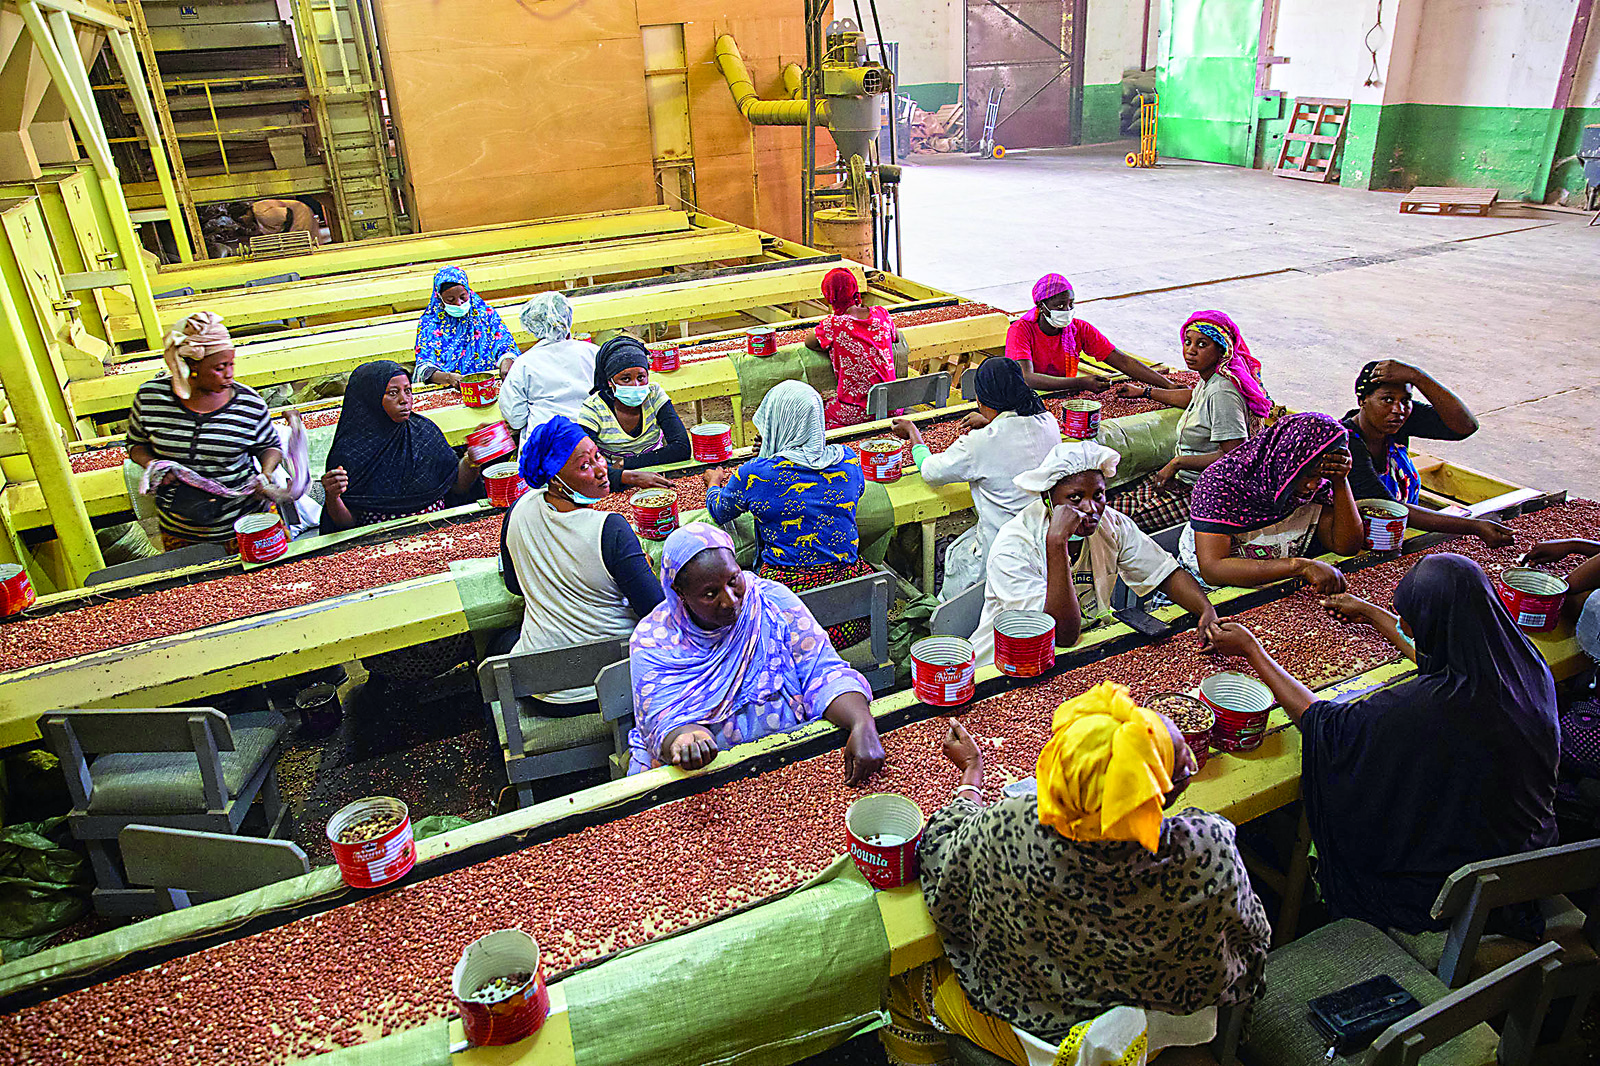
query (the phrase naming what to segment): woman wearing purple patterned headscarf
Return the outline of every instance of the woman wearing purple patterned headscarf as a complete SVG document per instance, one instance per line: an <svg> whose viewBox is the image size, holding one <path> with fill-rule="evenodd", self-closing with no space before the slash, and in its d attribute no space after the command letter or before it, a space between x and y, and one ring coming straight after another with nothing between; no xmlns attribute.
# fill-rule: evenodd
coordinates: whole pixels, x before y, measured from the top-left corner
<svg viewBox="0 0 1600 1066"><path fill-rule="evenodd" d="M1018 362L1028 385L1040 391L1098 391L1106 388L1107 380L1094 372L1079 374L1079 356L1088 356L1122 372L1134 380L1161 388L1171 388L1172 383L1152 368L1117 348L1098 329L1072 314L1076 295L1066 277L1052 273L1040 278L1031 291L1034 307L1014 321L1008 331L1005 350L1006 357Z"/></svg>
<svg viewBox="0 0 1600 1066"><path fill-rule="evenodd" d="M788 732L822 716L850 733L844 749L848 783L861 783L880 767L884 757L870 708L871 691L864 679L838 656L821 627L789 588L741 570L734 556L732 539L717 526L691 522L674 531L663 544L661 575L665 599L636 628L629 644L636 726L630 734L630 774L669 763L691 771L707 765L719 751L772 734Z"/></svg>
<svg viewBox="0 0 1600 1066"><path fill-rule="evenodd" d="M1327 414L1297 413L1283 418L1209 465L1202 473L1191 495L1191 515L1180 541L1180 561L1212 586L1255 587L1279 580L1302 577L1325 595L1344 591L1344 576L1335 566L1305 556L1314 535L1333 553L1350 556L1362 549L1362 523L1347 480L1352 465L1345 428Z"/></svg>

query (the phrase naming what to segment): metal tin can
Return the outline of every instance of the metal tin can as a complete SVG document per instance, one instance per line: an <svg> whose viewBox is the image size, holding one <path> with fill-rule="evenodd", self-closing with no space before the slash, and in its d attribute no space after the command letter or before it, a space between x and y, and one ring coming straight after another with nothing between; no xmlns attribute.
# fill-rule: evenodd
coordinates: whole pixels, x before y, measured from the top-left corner
<svg viewBox="0 0 1600 1066"><path fill-rule="evenodd" d="M630 500L639 537L656 541L663 541L678 527L679 521L676 492L669 489L644 489L634 493Z"/></svg>
<svg viewBox="0 0 1600 1066"><path fill-rule="evenodd" d="M847 845L852 858L868 882L876 889L895 888L909 883L918 876L917 849L924 829L924 818L920 809L910 798L894 793L875 793L860 797L851 804L845 815Z"/></svg>
<svg viewBox="0 0 1600 1066"><path fill-rule="evenodd" d="M18 614L36 602L36 594L25 568L17 564L0 564L0 617Z"/></svg>
<svg viewBox="0 0 1600 1066"><path fill-rule="evenodd" d="M649 358L650 370L654 372L672 372L678 370L680 365L680 359L677 347L673 346L668 346L662 348L650 350Z"/></svg>
<svg viewBox="0 0 1600 1066"><path fill-rule="evenodd" d="M394 881L405 875L415 863L416 854L408 808L404 801L391 797L366 797L348 804L333 815L328 822L326 834L343 879L351 887L370 888ZM381 820L382 831L363 835L361 839L346 839L359 832L368 820Z"/></svg>
<svg viewBox="0 0 1600 1066"><path fill-rule="evenodd" d="M1215 729L1216 713L1201 700L1185 693L1173 692L1160 692L1151 695L1143 702L1147 709L1164 715L1175 723L1196 757L1197 769L1202 769L1206 764Z"/></svg>
<svg viewBox="0 0 1600 1066"><path fill-rule="evenodd" d="M731 427L728 423L708 422L693 426L690 431L693 457L696 461L706 463L722 462L731 458L733 448Z"/></svg>
<svg viewBox="0 0 1600 1066"><path fill-rule="evenodd" d="M484 468L483 475L488 500L493 507L510 508L529 488L520 475L518 465L513 462L503 462Z"/></svg>
<svg viewBox="0 0 1600 1066"><path fill-rule="evenodd" d="M1216 718L1213 739L1220 750L1238 752L1253 750L1262 742L1273 699L1270 689L1259 680L1236 672L1220 672L1204 680L1199 687L1199 700L1212 710Z"/></svg>
<svg viewBox="0 0 1600 1066"><path fill-rule="evenodd" d="M1403 543L1407 526L1408 510L1405 505L1386 499L1364 499L1356 502L1363 525L1365 547L1369 550L1383 552L1398 550Z"/></svg>
<svg viewBox="0 0 1600 1066"><path fill-rule="evenodd" d="M926 638L913 644L910 650L913 662L913 686L915 694L922 702L936 706L955 706L971 700L975 692L975 649L971 642L961 638L941 636Z"/></svg>
<svg viewBox="0 0 1600 1066"><path fill-rule="evenodd" d="M1082 399L1071 399L1063 404L1061 418L1064 435L1077 440L1091 439L1097 435L1101 417L1101 404L1097 401Z"/></svg>
<svg viewBox="0 0 1600 1066"><path fill-rule="evenodd" d="M236 539L241 560L248 563L265 563L281 557L287 552L289 543L286 529L278 514L270 512L261 512L240 517L234 524Z"/></svg>
<svg viewBox="0 0 1600 1066"><path fill-rule="evenodd" d="M763 325L746 329L746 349L748 356L767 357L774 355L776 351L776 332L775 327Z"/></svg>
<svg viewBox="0 0 1600 1066"><path fill-rule="evenodd" d="M1504 571L1497 583L1497 592L1506 609L1518 626L1528 632L1548 632L1558 625L1562 607L1569 589L1567 582L1559 577L1528 567L1512 567Z"/></svg>
<svg viewBox="0 0 1600 1066"><path fill-rule="evenodd" d="M474 1046L503 1045L523 1040L542 1027L549 1014L550 1002L538 946L533 937L518 928L494 931L472 942L464 949L452 973L452 986L468 1042Z"/></svg>
<svg viewBox="0 0 1600 1066"><path fill-rule="evenodd" d="M869 481L887 483L898 481L901 476L904 457L904 442L893 438L881 438L858 442L855 446L860 458L860 463L864 477Z"/></svg>
<svg viewBox="0 0 1600 1066"><path fill-rule="evenodd" d="M1043 673L1053 667L1055 662L1055 637L1056 623L1053 617L1043 611L1007 610L997 616L994 627L995 661L997 668L1009 676L1032 677Z"/></svg>
<svg viewBox="0 0 1600 1066"><path fill-rule="evenodd" d="M476 408L489 406L497 401L500 384L497 374L490 372L484 372L464 376L460 385L464 406Z"/></svg>
<svg viewBox="0 0 1600 1066"><path fill-rule="evenodd" d="M509 428L503 421L472 431L466 438L469 454L478 464L486 464L514 450L516 444Z"/></svg>

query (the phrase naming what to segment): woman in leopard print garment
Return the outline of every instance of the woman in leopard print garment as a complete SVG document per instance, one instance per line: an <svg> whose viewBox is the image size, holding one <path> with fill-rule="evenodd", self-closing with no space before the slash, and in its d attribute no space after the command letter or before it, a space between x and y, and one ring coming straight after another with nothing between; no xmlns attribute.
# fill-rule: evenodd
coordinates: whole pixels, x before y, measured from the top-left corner
<svg viewBox="0 0 1600 1066"><path fill-rule="evenodd" d="M1176 727L1166 718L1140 709L1130 728L1165 729L1164 772L1149 775L1164 787L1149 793L1143 828L1129 829L1132 817L1101 832L1097 808L1070 824L1057 815L1062 790L1048 772L1049 746L1040 758L1039 794L982 804L982 759L965 731L955 726L945 752L963 770L963 784L951 802L930 817L919 850L922 889L954 974L972 1009L997 1018L1053 1048L1073 1036L1073 1028L1121 1005L1167 1015L1188 1015L1212 1006L1247 1004L1260 995L1271 930L1236 847L1234 826L1222 817L1195 809L1161 817L1186 784L1195 762ZM1076 795L1098 801L1112 789L1103 757L1093 780L1073 782ZM1093 762L1082 737L1069 734L1058 711L1055 737L1076 751L1068 757ZM1062 825L1096 839L1071 839ZM1155 1044L1158 1022L1152 1015L1150 1037Z"/></svg>

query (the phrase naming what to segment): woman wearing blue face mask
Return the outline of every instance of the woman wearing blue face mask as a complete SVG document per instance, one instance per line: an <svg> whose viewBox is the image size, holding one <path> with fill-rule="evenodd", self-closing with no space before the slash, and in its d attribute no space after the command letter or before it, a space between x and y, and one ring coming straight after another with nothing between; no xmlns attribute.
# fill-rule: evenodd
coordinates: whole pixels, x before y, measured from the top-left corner
<svg viewBox="0 0 1600 1066"><path fill-rule="evenodd" d="M436 272L430 303L419 319L415 343L416 381L457 387L466 375L498 370L503 377L520 353L510 332L498 313L469 287L467 275L459 267L451 266Z"/></svg>
<svg viewBox="0 0 1600 1066"><path fill-rule="evenodd" d="M669 487L668 480L641 468L689 460L691 453L689 435L663 387L650 381L648 351L634 336L618 335L602 345L596 357L594 381L590 395L578 411L576 421L600 447L610 466L609 481L611 492L627 487Z"/></svg>

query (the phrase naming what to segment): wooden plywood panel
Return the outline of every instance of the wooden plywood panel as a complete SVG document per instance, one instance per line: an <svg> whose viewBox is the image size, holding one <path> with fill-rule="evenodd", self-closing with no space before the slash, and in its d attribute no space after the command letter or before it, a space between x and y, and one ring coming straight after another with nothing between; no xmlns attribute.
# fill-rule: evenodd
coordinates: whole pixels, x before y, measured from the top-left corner
<svg viewBox="0 0 1600 1066"><path fill-rule="evenodd" d="M447 187L429 190L438 195L423 207L422 189L418 188L418 205L427 218L437 217L448 220L430 229L466 225L465 220L542 218L578 212L620 209L653 203L655 199L654 170L648 163L610 167L588 168L562 173L534 173L458 181Z"/></svg>
<svg viewBox="0 0 1600 1066"><path fill-rule="evenodd" d="M634 3L623 0L589 0L580 4L556 4L524 0L476 0L468 6L439 0L377 0L386 57L407 52L475 51L484 44L517 46L536 52L558 45L575 42L638 37L639 25L683 21L683 16L652 18L636 13Z"/></svg>

